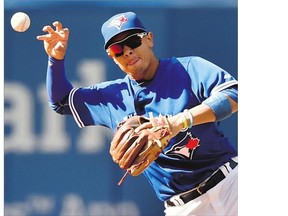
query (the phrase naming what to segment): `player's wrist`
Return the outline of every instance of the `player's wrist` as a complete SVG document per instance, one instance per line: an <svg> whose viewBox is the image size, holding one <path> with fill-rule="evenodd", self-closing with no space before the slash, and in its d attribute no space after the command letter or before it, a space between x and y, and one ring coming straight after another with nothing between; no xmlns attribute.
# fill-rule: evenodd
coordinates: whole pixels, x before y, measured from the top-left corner
<svg viewBox="0 0 288 216"><path fill-rule="evenodd" d="M182 132L188 130L186 129L192 128L194 122L194 118L193 115L190 110L186 109L181 113L182 124L182 128L181 130Z"/></svg>
<svg viewBox="0 0 288 216"><path fill-rule="evenodd" d="M61 59L58 59L50 55L48 55L48 59L50 63L54 63L52 64L58 63L62 64L62 62L63 62L65 58Z"/></svg>

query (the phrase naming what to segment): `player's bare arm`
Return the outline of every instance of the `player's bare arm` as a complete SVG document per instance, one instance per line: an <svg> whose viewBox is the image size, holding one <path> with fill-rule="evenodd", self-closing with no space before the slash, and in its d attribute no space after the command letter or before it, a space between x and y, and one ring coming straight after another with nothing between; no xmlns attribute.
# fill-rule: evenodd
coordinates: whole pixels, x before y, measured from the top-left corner
<svg viewBox="0 0 288 216"><path fill-rule="evenodd" d="M182 129L183 131L183 117L188 121L187 123L188 125L193 124L193 126L216 121L216 117L214 113L211 109L210 107L205 104L201 104L199 105L194 107L188 110L192 115L193 117L193 123L189 122L191 121L188 112L182 112L169 118L169 122L171 125L172 137L176 136ZM232 113L234 113L238 111L238 104L232 99L228 96L226 96L230 103L232 111Z"/></svg>
<svg viewBox="0 0 288 216"><path fill-rule="evenodd" d="M47 54L52 57L56 59L60 60L64 59L66 52L68 44L69 33L69 29L67 28L63 28L62 23L56 20L53 24L54 28L55 26L55 31L50 25L44 26L42 30L48 34L36 36L38 40L42 40L44 43L44 48Z"/></svg>
<svg viewBox="0 0 288 216"><path fill-rule="evenodd" d="M187 125L189 125L193 126L216 121L216 117L214 113L210 107L205 104L201 104L199 105L194 107L188 110L188 112L182 112L168 118L169 123L171 128L171 133L172 131L171 137L173 137L177 135L181 130L185 129L185 125L182 120L187 121ZM237 112L238 108L238 104L232 99L228 96L226 96L229 102L230 102L232 113L233 113ZM136 129L136 131L145 129L146 128L152 128L152 122L148 122L143 124ZM191 119L189 115L192 115L193 119L193 122L191 122Z"/></svg>

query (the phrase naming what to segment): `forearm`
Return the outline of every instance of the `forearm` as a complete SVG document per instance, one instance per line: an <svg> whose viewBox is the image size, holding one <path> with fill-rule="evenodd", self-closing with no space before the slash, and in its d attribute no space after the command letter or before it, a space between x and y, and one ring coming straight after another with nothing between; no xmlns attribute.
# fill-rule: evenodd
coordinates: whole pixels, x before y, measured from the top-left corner
<svg viewBox="0 0 288 216"><path fill-rule="evenodd" d="M208 105L202 103L202 104L199 105L190 109L189 111L192 113L193 117L193 126L197 125L216 121L216 115ZM237 103L228 96L226 96L231 106L231 114L232 114L238 111L238 107ZM189 121L189 118L188 119Z"/></svg>
<svg viewBox="0 0 288 216"><path fill-rule="evenodd" d="M169 118L169 122L170 122L172 129L173 136L177 135L180 131L197 125L218 121L217 116L218 114L211 107L204 103L201 103L201 104L182 112ZM224 116L221 117L222 119L227 118L232 114L238 111L238 106L236 102L228 96L226 96L228 102L229 102L231 113L226 113L226 117ZM220 101L215 101L216 104Z"/></svg>
<svg viewBox="0 0 288 216"><path fill-rule="evenodd" d="M181 112L173 116L168 119L171 126L172 132L172 136L176 136L181 130L184 130L188 128L186 127L192 126L191 127L202 124L212 122L214 122L216 119L215 115L212 110L208 106L204 104L200 104L190 109L187 109L188 112ZM183 122L187 121L186 122L186 123Z"/></svg>
<svg viewBox="0 0 288 216"><path fill-rule="evenodd" d="M73 87L71 83L67 80L65 73L64 60L57 60L49 56L47 72L46 81L46 85L48 97L49 102L56 103L62 101L69 93L72 89Z"/></svg>

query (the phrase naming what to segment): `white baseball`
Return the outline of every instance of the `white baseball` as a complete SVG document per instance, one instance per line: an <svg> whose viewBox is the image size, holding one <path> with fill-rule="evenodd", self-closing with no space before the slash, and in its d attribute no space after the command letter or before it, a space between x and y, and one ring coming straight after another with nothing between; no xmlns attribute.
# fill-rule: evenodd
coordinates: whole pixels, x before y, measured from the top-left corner
<svg viewBox="0 0 288 216"><path fill-rule="evenodd" d="M14 30L18 32L24 32L30 27L30 23L31 23L29 16L26 13L22 12L18 12L14 14L11 19L11 25Z"/></svg>

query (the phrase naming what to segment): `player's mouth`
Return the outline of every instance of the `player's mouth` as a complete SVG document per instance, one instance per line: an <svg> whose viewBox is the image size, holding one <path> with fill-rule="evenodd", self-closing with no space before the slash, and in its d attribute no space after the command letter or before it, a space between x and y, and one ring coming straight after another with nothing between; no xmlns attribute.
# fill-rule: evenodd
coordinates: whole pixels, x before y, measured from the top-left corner
<svg viewBox="0 0 288 216"><path fill-rule="evenodd" d="M139 61L140 58L138 57L136 57L132 59L127 63L127 66L131 66L135 64Z"/></svg>

